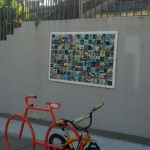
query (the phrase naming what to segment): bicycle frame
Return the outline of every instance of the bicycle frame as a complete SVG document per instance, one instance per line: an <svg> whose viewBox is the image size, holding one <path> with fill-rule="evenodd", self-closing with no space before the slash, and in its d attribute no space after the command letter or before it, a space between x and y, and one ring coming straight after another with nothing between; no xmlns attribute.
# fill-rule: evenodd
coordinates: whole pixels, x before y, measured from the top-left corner
<svg viewBox="0 0 150 150"><path fill-rule="evenodd" d="M74 142L78 142L78 143L82 142L84 147L89 143L92 142L92 141L89 134L88 133L80 136L80 139L78 139L74 137L70 137L70 136L67 131L66 135L65 135L67 140L66 143L63 144L64 147L68 145L69 145L71 149L75 149L73 143Z"/></svg>
<svg viewBox="0 0 150 150"><path fill-rule="evenodd" d="M65 135L64 135L66 138L66 143L63 144L64 148L65 147L68 145L69 145L71 149L75 149L74 146L73 142L74 144L74 142L78 142L78 145L81 141L83 145L85 147L86 145L91 143L92 142L94 141L92 140L91 139L89 133L86 128L85 133L87 134L82 134L80 135L80 139L74 138L76 137L71 137L68 133L67 129L66 129L66 125L70 124L69 123L69 122L65 124L65 126L62 126L62 130L65 131ZM87 115L80 117L74 120L73 123L78 124L84 120L90 117L92 115L88 114ZM59 120L56 122L67 122L64 120ZM71 126L73 126L72 123ZM104 104L100 104L102 105ZM103 106L99 106L101 107Z"/></svg>
<svg viewBox="0 0 150 150"><path fill-rule="evenodd" d="M90 113L76 119L72 121L66 120L59 120L56 122L66 122L65 126L61 127L63 128L64 131L65 129L65 136L67 140L66 143L63 144L64 147L68 145L69 145L71 149L75 149L74 148L73 142L78 142L80 143L81 141L84 147L89 143L89 144L93 142L93 140L91 139L89 134L87 130L91 125L92 121L92 113L103 106L104 104L105 103L101 103L97 105L96 105ZM86 129L82 128L82 130L83 130L87 133L82 135L81 134L80 139L74 138L75 137L70 137L66 128L66 123L67 125L70 124L73 126L76 126L76 128L79 128L75 125L77 125L84 120L88 118L90 118L90 124L86 127L84 128Z"/></svg>

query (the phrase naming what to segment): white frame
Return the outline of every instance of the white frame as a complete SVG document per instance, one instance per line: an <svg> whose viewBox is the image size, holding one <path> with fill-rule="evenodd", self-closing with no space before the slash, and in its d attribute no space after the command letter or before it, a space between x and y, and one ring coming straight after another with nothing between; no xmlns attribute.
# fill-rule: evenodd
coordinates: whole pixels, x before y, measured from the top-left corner
<svg viewBox="0 0 150 150"><path fill-rule="evenodd" d="M48 79L51 81L61 82L66 83L70 83L82 85L85 85L97 87L112 88L116 87L115 86L115 79L116 73L115 75L116 69L117 53L117 49L118 35L118 31L94 31L92 32L51 32L50 35L50 45L49 60L49 74ZM115 34L115 38L114 53L113 68L113 73L112 84L111 86L109 85L93 84L91 83L78 82L72 81L63 80L55 79L50 78L50 74L51 58L51 35L53 34Z"/></svg>

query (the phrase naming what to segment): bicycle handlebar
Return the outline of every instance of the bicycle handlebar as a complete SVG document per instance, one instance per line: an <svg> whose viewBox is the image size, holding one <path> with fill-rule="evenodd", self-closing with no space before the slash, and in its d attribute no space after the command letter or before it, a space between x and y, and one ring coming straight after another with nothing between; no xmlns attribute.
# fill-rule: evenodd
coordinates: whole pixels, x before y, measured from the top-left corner
<svg viewBox="0 0 150 150"><path fill-rule="evenodd" d="M105 103L100 103L98 104L94 107L92 111L94 112L95 111L102 107L104 104Z"/></svg>
<svg viewBox="0 0 150 150"><path fill-rule="evenodd" d="M89 128L91 126L92 122L92 113L100 108L104 105L104 103L100 103L98 104L93 108L91 112L87 114L72 121L69 121L76 129L81 130L85 130ZM78 124L82 121L88 118L89 118L90 118L90 122L88 126L84 127L80 127Z"/></svg>
<svg viewBox="0 0 150 150"><path fill-rule="evenodd" d="M27 106L33 106L33 104L29 104L28 101L30 99L36 99L38 97L34 95L29 95L25 97L25 102Z"/></svg>

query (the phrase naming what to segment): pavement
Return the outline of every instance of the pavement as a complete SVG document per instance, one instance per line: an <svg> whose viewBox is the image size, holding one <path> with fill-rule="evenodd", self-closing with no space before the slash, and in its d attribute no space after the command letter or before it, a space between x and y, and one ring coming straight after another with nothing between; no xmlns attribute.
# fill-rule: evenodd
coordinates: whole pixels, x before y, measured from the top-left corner
<svg viewBox="0 0 150 150"><path fill-rule="evenodd" d="M117 134L113 133L107 133L107 132L92 130L91 128L91 135L92 139L96 140L98 145L100 146L101 150L150 150L150 139L126 135ZM18 138L18 135L21 123L21 121L17 120L12 120L10 123L9 130L8 128L9 137L9 141L11 146L11 150L32 150L32 146L31 135L29 130L26 125L23 133L23 137L20 141ZM37 120L31 119L32 124L35 134L37 140L43 141L43 140L49 124L49 122L40 120ZM7 119L7 115L0 115L4 117L0 117L0 150L7 150L4 138L4 130ZM40 145L36 145L36 150L44 150L44 147ZM59 132L60 134L60 130L58 130L58 127L51 132Z"/></svg>

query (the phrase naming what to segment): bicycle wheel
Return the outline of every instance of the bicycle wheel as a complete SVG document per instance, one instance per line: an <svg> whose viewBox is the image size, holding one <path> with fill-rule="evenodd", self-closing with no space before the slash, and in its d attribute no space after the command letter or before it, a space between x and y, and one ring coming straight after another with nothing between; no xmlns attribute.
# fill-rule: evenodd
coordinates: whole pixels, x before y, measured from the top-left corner
<svg viewBox="0 0 150 150"><path fill-rule="evenodd" d="M96 143L92 142L91 142L87 148L84 150L100 150L100 148Z"/></svg>
<svg viewBox="0 0 150 150"><path fill-rule="evenodd" d="M59 146L61 146L66 143L66 140L62 135L55 133L51 135L49 139L49 144L53 144ZM71 149L69 145L65 146L64 149L65 149L68 150L66 149L70 150ZM50 146L49 150L53 150L56 148L51 148Z"/></svg>
<svg viewBox="0 0 150 150"><path fill-rule="evenodd" d="M32 136L31 140L25 140L29 142L29 141L31 142L31 146L30 149L35 150L35 147L36 145L34 141L35 141L35 136L33 128L29 120L22 115L20 114L14 114L10 116L7 121L5 127L5 132L4 130L5 135L5 139L7 150L17 149L15 147L17 146L19 150L22 146L22 144L26 144L24 142L25 139L21 141L21 138L23 138L22 134L24 127L27 132L29 131L31 134L31 138ZM19 129L19 134L18 138L16 137L15 136L16 145L14 145L12 138L13 137L8 135L9 131L9 129L13 129L12 130L14 129L10 127L12 125L10 124L14 124L12 122L14 119L18 119L17 124L17 125L21 125L20 131ZM22 127L21 123L22 124L24 125ZM25 124L26 126L26 127L24 126ZM20 141L20 145L19 143Z"/></svg>

